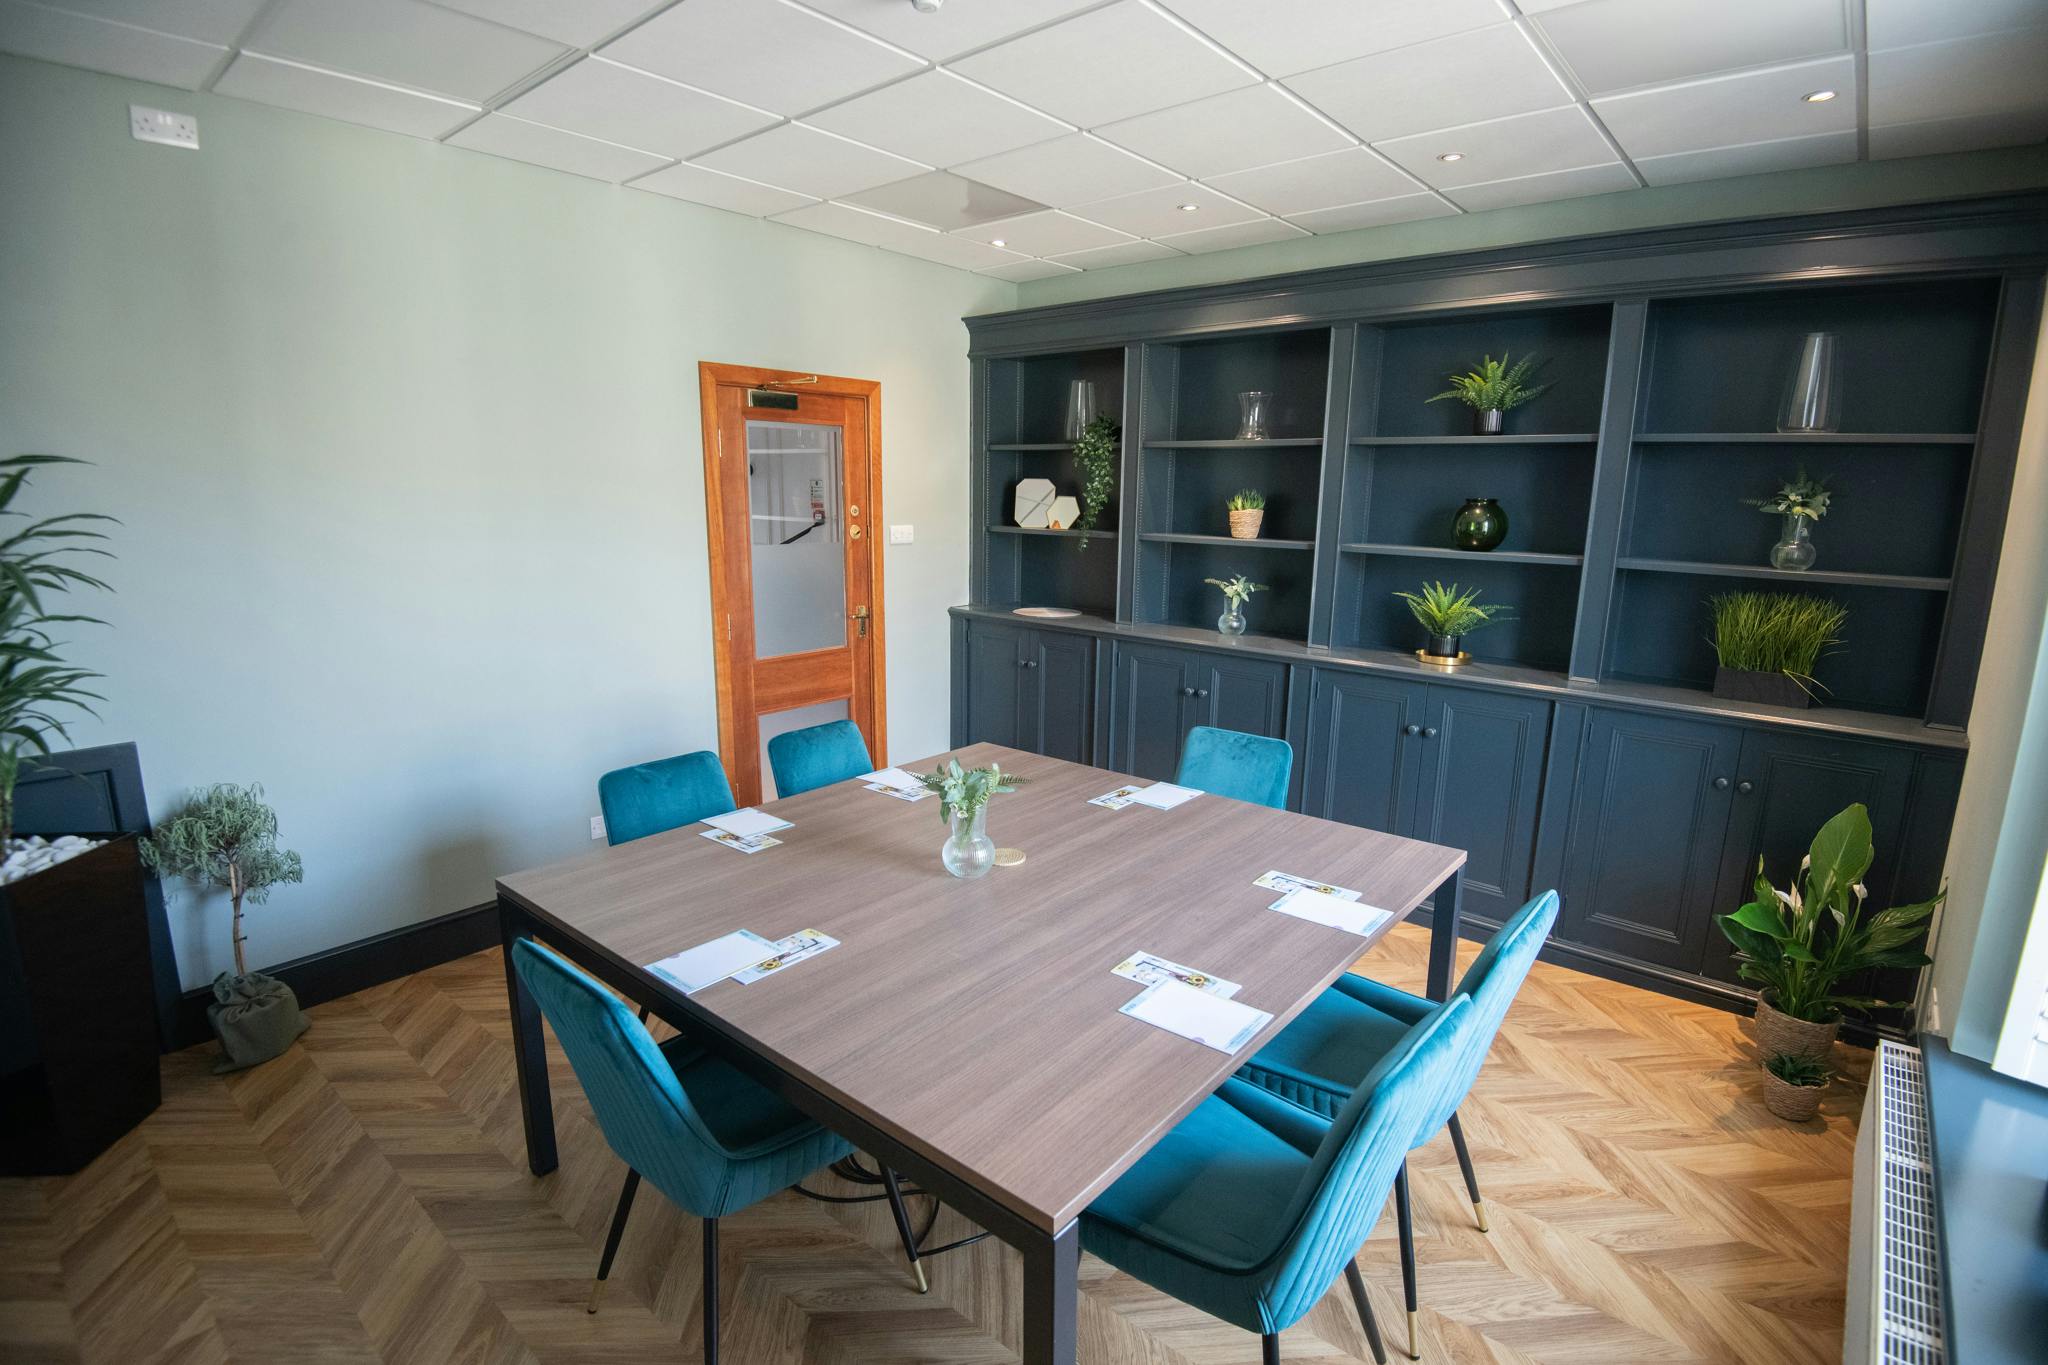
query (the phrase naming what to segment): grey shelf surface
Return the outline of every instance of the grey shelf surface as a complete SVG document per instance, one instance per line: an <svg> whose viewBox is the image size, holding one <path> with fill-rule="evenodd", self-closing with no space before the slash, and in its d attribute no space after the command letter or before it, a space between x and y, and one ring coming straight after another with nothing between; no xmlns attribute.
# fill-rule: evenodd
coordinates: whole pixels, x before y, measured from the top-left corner
<svg viewBox="0 0 2048 1365"><path fill-rule="evenodd" d="M1250 450L1264 448L1320 448L1325 438L1319 436L1272 438L1260 440L1227 439L1149 440L1142 443L1145 449L1189 449Z"/></svg>
<svg viewBox="0 0 2048 1365"><path fill-rule="evenodd" d="M1011 525L991 524L986 529L992 533L1032 536L1066 537L1079 538L1085 534L1089 539L1115 539L1117 534L1114 530L1092 530L1085 532L1076 529L1030 528Z"/></svg>
<svg viewBox="0 0 2048 1365"><path fill-rule="evenodd" d="M1787 583L1803 582L1944 592L1952 588L1952 580L1945 578L1824 570L1792 571L1760 566L1623 557L1616 560L1617 568L1630 571L1751 578Z"/></svg>
<svg viewBox="0 0 2048 1365"><path fill-rule="evenodd" d="M1427 436L1361 436L1352 438L1350 444L1358 446L1399 446L1422 445L1461 446L1552 444L1557 445L1592 445L1598 441L1597 433L1543 434L1503 434L1489 435Z"/></svg>
<svg viewBox="0 0 2048 1365"><path fill-rule="evenodd" d="M1565 566L1581 566L1584 559L1583 555L1522 551L1473 551L1454 548L1421 546L1387 543L1345 543L1340 546L1340 552L1348 554L1381 555Z"/></svg>
<svg viewBox="0 0 2048 1365"><path fill-rule="evenodd" d="M1639 443L1701 444L1916 445L1974 445L1978 437L1973 433L1694 433L1636 432L1633 439Z"/></svg>
<svg viewBox="0 0 2048 1365"><path fill-rule="evenodd" d="M990 442L987 448L992 451L1027 452L1039 451L1052 452L1066 452L1072 449L1074 442L1044 443L1026 443Z"/></svg>
<svg viewBox="0 0 2048 1365"><path fill-rule="evenodd" d="M1168 532L1145 532L1138 535L1141 541L1246 547L1301 551L1313 549L1313 541L1269 538L1242 539L1224 535Z"/></svg>

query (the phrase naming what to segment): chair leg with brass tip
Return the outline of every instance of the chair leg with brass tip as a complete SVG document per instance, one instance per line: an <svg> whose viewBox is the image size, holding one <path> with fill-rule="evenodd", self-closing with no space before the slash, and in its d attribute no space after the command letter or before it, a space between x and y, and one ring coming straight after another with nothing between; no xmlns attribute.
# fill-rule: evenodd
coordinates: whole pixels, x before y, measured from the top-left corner
<svg viewBox="0 0 2048 1365"><path fill-rule="evenodd" d="M1474 1167L1458 1116L1453 1112L1448 1121L1448 1127L1469 1198L1474 1210L1477 1225L1483 1233L1490 1231L1483 1200L1478 1187Z"/></svg>
<svg viewBox="0 0 2048 1365"><path fill-rule="evenodd" d="M641 1177L637 1170L629 1169L616 1208L586 1310L590 1314L596 1313L618 1249Z"/></svg>
<svg viewBox="0 0 2048 1365"><path fill-rule="evenodd" d="M1418 1296L1411 1207L1407 1168L1404 1161L1395 1179L1395 1196L1408 1335L1407 1355L1412 1360L1419 1360L1418 1311Z"/></svg>
<svg viewBox="0 0 2048 1365"><path fill-rule="evenodd" d="M1386 1355L1375 1316L1372 1311L1362 1276L1355 1261L1346 1265L1346 1278L1367 1336L1368 1342L1376 1365L1386 1365Z"/></svg>
<svg viewBox="0 0 2048 1365"><path fill-rule="evenodd" d="M885 1187L893 1216L908 1259L917 1281L918 1292L923 1295L929 1292L928 1280L917 1249L915 1238L896 1173L884 1164L882 1171Z"/></svg>

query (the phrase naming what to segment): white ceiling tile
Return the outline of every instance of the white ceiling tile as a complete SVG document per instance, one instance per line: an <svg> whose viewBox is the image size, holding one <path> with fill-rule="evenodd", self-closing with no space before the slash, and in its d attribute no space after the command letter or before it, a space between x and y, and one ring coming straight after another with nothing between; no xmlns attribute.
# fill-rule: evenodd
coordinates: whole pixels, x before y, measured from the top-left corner
<svg viewBox="0 0 2048 1365"><path fill-rule="evenodd" d="M1418 188L1413 180L1368 149L1355 147L1344 150L1206 179L1206 184L1272 214L1287 215L1368 200L1414 193Z"/></svg>
<svg viewBox="0 0 2048 1365"><path fill-rule="evenodd" d="M474 101L488 99L565 53L563 45L415 0L277 0L252 31L246 47L260 53L339 72Z"/></svg>
<svg viewBox="0 0 2048 1365"><path fill-rule="evenodd" d="M785 124L696 158L697 164L821 199L830 199L923 173L928 167L798 124Z"/></svg>
<svg viewBox="0 0 2048 1365"><path fill-rule="evenodd" d="M227 54L228 48L11 0L0 0L0 51L190 90L197 89Z"/></svg>
<svg viewBox="0 0 2048 1365"><path fill-rule="evenodd" d="M1581 0L1517 0L1516 7L1526 16L1556 10L1572 4L1581 3Z"/></svg>
<svg viewBox="0 0 2048 1365"><path fill-rule="evenodd" d="M216 93L421 137L439 137L474 116L479 107L246 52L238 55L214 87Z"/></svg>
<svg viewBox="0 0 2048 1365"><path fill-rule="evenodd" d="M842 197L852 204L945 231L1040 210L1043 205L996 188L943 171L934 171Z"/></svg>
<svg viewBox="0 0 2048 1365"><path fill-rule="evenodd" d="M503 106L506 112L531 121L671 157L687 157L779 122L776 116L643 72L594 57L582 60Z"/></svg>
<svg viewBox="0 0 2048 1365"><path fill-rule="evenodd" d="M884 248L964 270L978 271L997 266L1025 264L1028 258L948 233L934 233L915 228L877 243Z"/></svg>
<svg viewBox="0 0 2048 1365"><path fill-rule="evenodd" d="M234 44L251 21L263 7L264 0L36 0L42 5L221 46Z"/></svg>
<svg viewBox="0 0 2048 1365"><path fill-rule="evenodd" d="M1128 234L1057 211L1046 211L962 229L958 234L1032 256L1052 256L1131 240Z"/></svg>
<svg viewBox="0 0 2048 1365"><path fill-rule="evenodd" d="M944 167L1048 140L1071 131L1067 125L946 71L934 70L859 96L807 117L805 122L912 159Z"/></svg>
<svg viewBox="0 0 2048 1365"><path fill-rule="evenodd" d="M1748 144L1633 158L1638 171L1650 185L1666 185L1854 162L1858 158L1857 133L1853 128L1841 131Z"/></svg>
<svg viewBox="0 0 2048 1365"><path fill-rule="evenodd" d="M1142 237L1154 237L1256 219L1264 215L1203 186L1185 183L1073 207L1077 216Z"/></svg>
<svg viewBox="0 0 2048 1365"><path fill-rule="evenodd" d="M1090 128L1253 83L1259 78L1219 49L1197 37L1142 0L1124 0L1107 8L1081 15L962 59L954 67L961 73L1078 126Z"/></svg>
<svg viewBox="0 0 2048 1365"><path fill-rule="evenodd" d="M2009 34L1973 37L1872 53L1869 58L1868 120L1871 127L2023 112L2048 107L2048 85L2042 74L2048 67L2048 29L2032 29Z"/></svg>
<svg viewBox="0 0 2048 1365"><path fill-rule="evenodd" d="M1134 241L1064 254L1054 259L1061 263L1085 270L1118 266L1177 256L1183 253L1154 241Z"/></svg>
<svg viewBox="0 0 2048 1365"><path fill-rule="evenodd" d="M1277 219L1261 219L1252 221L1168 235L1158 240L1190 255L1310 236L1305 230Z"/></svg>
<svg viewBox="0 0 2048 1365"><path fill-rule="evenodd" d="M1597 94L1743 67L1783 62L1847 49L1842 0L1589 0L1536 16L1535 22L1589 94Z"/></svg>
<svg viewBox="0 0 2048 1365"><path fill-rule="evenodd" d="M1360 137L1370 142L1555 106L1572 96L1515 24L1503 24L1354 60L1289 78L1285 84Z"/></svg>
<svg viewBox="0 0 2048 1365"><path fill-rule="evenodd" d="M1632 159L1844 131L1856 128L1855 58L1845 54L1836 57L1657 87L1593 100L1594 111ZM1838 91L1837 99L1807 104L1802 96L1825 88Z"/></svg>
<svg viewBox="0 0 2048 1365"><path fill-rule="evenodd" d="M980 159L953 167L956 173L1058 208L1181 182L1182 178L1089 135L1077 133L988 158Z"/></svg>
<svg viewBox="0 0 2048 1365"><path fill-rule="evenodd" d="M661 5L662 0L562 0L434 0L438 4L514 28L537 34L578 49L590 47Z"/></svg>
<svg viewBox="0 0 2048 1365"><path fill-rule="evenodd" d="M1446 190L1445 195L1470 213L1506 207L1613 192L1637 188L1637 181L1624 164L1612 163L1537 174Z"/></svg>
<svg viewBox="0 0 2048 1365"><path fill-rule="evenodd" d="M551 168L571 174L615 183L660 167L667 158L498 114L490 114L447 138L447 144Z"/></svg>
<svg viewBox="0 0 2048 1365"><path fill-rule="evenodd" d="M1191 177L1207 178L1283 160L1304 157L1353 145L1352 140L1275 85L1264 84L1247 87L1098 128L1100 137Z"/></svg>
<svg viewBox="0 0 2048 1365"><path fill-rule="evenodd" d="M786 116L801 113L916 71L923 63L784 0L684 0L606 46L604 56Z"/></svg>
<svg viewBox="0 0 2048 1365"><path fill-rule="evenodd" d="M952 0L936 13L920 13L904 0L805 0L813 8L931 60L942 61L1054 21L1099 2L1095 0Z"/></svg>
<svg viewBox="0 0 2048 1365"><path fill-rule="evenodd" d="M1055 277L1079 272L1079 268L1047 260L1028 260L1012 264L985 269L979 273L1019 283Z"/></svg>
<svg viewBox="0 0 2048 1365"><path fill-rule="evenodd" d="M1585 110L1575 104L1379 143L1377 149L1431 186L1441 189L1595 165L1614 160L1616 155ZM1449 162L1438 159L1448 153L1460 159Z"/></svg>
<svg viewBox="0 0 2048 1365"><path fill-rule="evenodd" d="M1501 22L1503 12L1495 0L1163 0L1162 4L1269 76L1283 76Z"/></svg>
<svg viewBox="0 0 2048 1365"><path fill-rule="evenodd" d="M1022 261L1022 257L985 244L928 229L843 204L821 203L776 215L773 220L973 271Z"/></svg>
<svg viewBox="0 0 2048 1365"><path fill-rule="evenodd" d="M1869 132L1869 156L1872 160L1954 153L1981 149L2039 143L2048 139L2048 110L2037 109L1874 127Z"/></svg>
<svg viewBox="0 0 2048 1365"><path fill-rule="evenodd" d="M1866 0L1866 46L1873 51L1961 37L2048 25L2048 5L2039 0Z"/></svg>
<svg viewBox="0 0 2048 1365"><path fill-rule="evenodd" d="M1434 195L1427 192L1289 215L1289 221L1318 235L1356 230L1457 214L1457 210Z"/></svg>
<svg viewBox="0 0 2048 1365"><path fill-rule="evenodd" d="M755 217L762 217L791 210L816 201L808 197L695 165L684 163L667 167L632 182L630 187Z"/></svg>

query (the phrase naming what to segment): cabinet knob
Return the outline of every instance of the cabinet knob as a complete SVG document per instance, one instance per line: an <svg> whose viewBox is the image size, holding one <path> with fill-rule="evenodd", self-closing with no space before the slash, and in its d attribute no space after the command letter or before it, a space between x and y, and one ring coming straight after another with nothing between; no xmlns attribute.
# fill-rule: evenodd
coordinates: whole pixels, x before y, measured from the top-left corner
<svg viewBox="0 0 2048 1365"><path fill-rule="evenodd" d="M1730 785L1730 780L1725 777L1718 777L1713 780L1712 784L1715 789L1724 791L1728 789Z"/></svg>
<svg viewBox="0 0 2048 1365"><path fill-rule="evenodd" d="M1199 699L1204 699L1209 695L1207 688L1196 688L1194 694Z"/></svg>
<svg viewBox="0 0 2048 1365"><path fill-rule="evenodd" d="M1038 661L1034 659L1025 661L1025 667L1028 669L1035 669L1038 665Z"/></svg>
<svg viewBox="0 0 2048 1365"><path fill-rule="evenodd" d="M1421 732L1421 726L1414 724L1408 724L1403 727L1403 733L1409 736L1418 736Z"/></svg>
<svg viewBox="0 0 2048 1365"><path fill-rule="evenodd" d="M1180 690L1182 697L1193 697L1195 694L1195 688L1184 686Z"/></svg>
<svg viewBox="0 0 2048 1365"><path fill-rule="evenodd" d="M1738 783L1736 789L1739 794L1746 795L1753 792L1754 786L1752 782L1745 780Z"/></svg>
<svg viewBox="0 0 2048 1365"><path fill-rule="evenodd" d="M1438 732L1435 727L1424 727L1422 731L1423 738L1435 738Z"/></svg>
<svg viewBox="0 0 2048 1365"><path fill-rule="evenodd" d="M1016 662L1018 667L1023 668L1028 666L1028 661L1019 658Z"/></svg>

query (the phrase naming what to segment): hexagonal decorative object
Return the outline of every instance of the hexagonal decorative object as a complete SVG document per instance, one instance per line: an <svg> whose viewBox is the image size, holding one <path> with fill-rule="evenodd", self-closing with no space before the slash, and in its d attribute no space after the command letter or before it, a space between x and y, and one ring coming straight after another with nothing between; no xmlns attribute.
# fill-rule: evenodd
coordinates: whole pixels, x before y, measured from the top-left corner
<svg viewBox="0 0 2048 1365"><path fill-rule="evenodd" d="M1056 487L1050 480L1039 478L1019 479L1015 492L1013 516L1018 527L1042 529L1048 526L1050 512L1056 496Z"/></svg>
<svg viewBox="0 0 2048 1365"><path fill-rule="evenodd" d="M1063 495L1054 497L1048 515L1048 526L1052 529L1071 529L1079 516L1080 510L1078 499L1072 496Z"/></svg>

